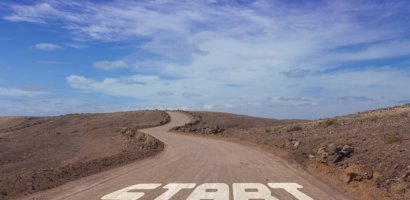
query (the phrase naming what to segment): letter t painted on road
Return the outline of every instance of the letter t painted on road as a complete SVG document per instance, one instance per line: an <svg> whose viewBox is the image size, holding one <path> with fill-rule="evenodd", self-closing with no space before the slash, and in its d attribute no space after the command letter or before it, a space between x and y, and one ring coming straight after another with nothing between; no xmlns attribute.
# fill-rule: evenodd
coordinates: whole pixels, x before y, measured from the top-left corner
<svg viewBox="0 0 410 200"><path fill-rule="evenodd" d="M181 190L184 189L191 189L195 187L197 185L194 183L170 183L165 186L162 188L168 189L168 190L156 198L154 199L157 200L168 200L170 199L177 193Z"/></svg>
<svg viewBox="0 0 410 200"><path fill-rule="evenodd" d="M280 188L285 190L299 200L313 200L313 199L300 191L297 189L303 188L302 186L296 183L268 183L269 186L274 189Z"/></svg>

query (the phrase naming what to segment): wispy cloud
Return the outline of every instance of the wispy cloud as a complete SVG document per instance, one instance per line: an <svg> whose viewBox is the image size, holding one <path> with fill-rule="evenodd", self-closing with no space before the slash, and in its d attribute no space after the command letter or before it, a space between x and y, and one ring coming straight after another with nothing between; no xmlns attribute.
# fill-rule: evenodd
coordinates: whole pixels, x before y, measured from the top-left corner
<svg viewBox="0 0 410 200"><path fill-rule="evenodd" d="M15 22L27 22L43 24L41 23L47 23L47 19L55 17L63 18L67 20L74 20L78 21L81 19L77 16L69 12L63 12L54 6L60 5L61 6L78 6L81 5L75 2L53 1L46 1L31 5L27 5L11 4L11 8L14 12L4 18L4 19Z"/></svg>
<svg viewBox="0 0 410 200"><path fill-rule="evenodd" d="M127 68L128 66L126 62L122 60L117 60L113 61L100 61L94 62L93 67L99 69L109 71L111 71L123 68Z"/></svg>
<svg viewBox="0 0 410 200"><path fill-rule="evenodd" d="M50 51L59 49L63 48L59 45L50 43L37 43L34 47L39 50L48 51Z"/></svg>
<svg viewBox="0 0 410 200"><path fill-rule="evenodd" d="M2 87L0 85L0 96L23 96L32 97L47 94L47 92L38 90L33 90L28 88L22 89L18 88L14 88Z"/></svg>
<svg viewBox="0 0 410 200"><path fill-rule="evenodd" d="M121 96L132 97L142 99L155 99L159 94L164 93L173 94L168 92L168 87L165 81L156 76L143 75L139 75L123 78L106 78L101 81L76 75L72 75L67 77L67 81L70 85L72 87L77 89L95 91L108 94Z"/></svg>
<svg viewBox="0 0 410 200"><path fill-rule="evenodd" d="M310 74L311 72L310 70L302 69L294 69L290 70L282 73L288 77L293 78L302 78Z"/></svg>
<svg viewBox="0 0 410 200"><path fill-rule="evenodd" d="M14 12L14 13L11 14L5 17L3 17L7 20L15 22L22 22L41 23L45 23L45 21L37 17L37 16L41 15L46 14L52 10L52 8L48 5L50 4L38 4L33 6L29 6L13 5L12 8Z"/></svg>
<svg viewBox="0 0 410 200"><path fill-rule="evenodd" d="M67 43L69 44L65 44L65 46L70 47L76 49L82 49L87 47L87 45L78 43Z"/></svg>
<svg viewBox="0 0 410 200"><path fill-rule="evenodd" d="M339 97L337 98L338 100L343 102L344 103L348 103L365 102L369 102L374 101L374 100L365 96L342 96L344 97Z"/></svg>

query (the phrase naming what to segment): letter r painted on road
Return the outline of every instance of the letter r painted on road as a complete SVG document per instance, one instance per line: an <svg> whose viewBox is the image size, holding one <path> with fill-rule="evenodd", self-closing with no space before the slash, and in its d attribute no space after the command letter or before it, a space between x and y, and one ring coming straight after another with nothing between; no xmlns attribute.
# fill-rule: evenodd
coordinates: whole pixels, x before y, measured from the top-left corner
<svg viewBox="0 0 410 200"><path fill-rule="evenodd" d="M251 200L255 199L272 200L278 200L278 199L272 196L271 193L270 189L264 185L260 183L234 183L233 186L233 196L235 200Z"/></svg>
<svg viewBox="0 0 410 200"><path fill-rule="evenodd" d="M137 184L121 189L109 194L102 197L101 200L137 200L141 197L145 195L144 194L143 192L137 192L132 190L136 190L155 189L161 186L163 184L152 183L150 184Z"/></svg>

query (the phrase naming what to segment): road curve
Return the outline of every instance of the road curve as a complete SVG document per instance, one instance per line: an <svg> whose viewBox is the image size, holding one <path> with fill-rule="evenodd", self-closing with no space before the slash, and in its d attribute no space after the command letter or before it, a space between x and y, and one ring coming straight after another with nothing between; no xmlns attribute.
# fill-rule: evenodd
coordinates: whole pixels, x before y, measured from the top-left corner
<svg viewBox="0 0 410 200"><path fill-rule="evenodd" d="M283 160L269 153L259 149L230 142L206 138L182 135L168 132L170 128L184 124L190 121L189 117L182 113L176 112L170 112L171 122L162 126L141 130L157 138L166 144L165 151L156 156L145 159L126 165L73 181L56 188L29 196L23 199L37 199L94 200L100 200L103 196L132 185L146 183L158 183L158 188L154 190L141 190L146 194L138 199L154 199L168 190L161 188L170 183L191 183L191 189L183 189L174 195L171 200L193 199L195 188L204 183L223 183L229 186L229 199L234 199L234 183L261 183L268 189L268 183L296 183L304 188L298 188L299 191L312 199L319 199L328 200L337 199L342 200L350 198L294 166L288 164ZM302 196L295 196L283 189L275 189L269 188L274 199L309 199ZM246 191L255 192L255 188ZM216 192L212 189L205 191ZM264 199L262 198L248 198L252 199Z"/></svg>

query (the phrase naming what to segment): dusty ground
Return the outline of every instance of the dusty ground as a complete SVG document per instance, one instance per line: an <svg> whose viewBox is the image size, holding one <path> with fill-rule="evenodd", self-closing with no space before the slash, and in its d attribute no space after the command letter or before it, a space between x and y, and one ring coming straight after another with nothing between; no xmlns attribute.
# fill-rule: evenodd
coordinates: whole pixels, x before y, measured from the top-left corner
<svg viewBox="0 0 410 200"><path fill-rule="evenodd" d="M410 199L410 105L372 111L327 119L312 121L290 121L270 120L223 113L197 112L191 112L195 119L193 122L175 130L205 135L213 135L231 138L238 138L287 151L294 159L312 173L337 186L345 189L353 193L361 199Z"/></svg>
<svg viewBox="0 0 410 200"><path fill-rule="evenodd" d="M72 181L59 187L30 195L21 200L49 200L62 199L66 200L139 199L144 200L161 199L179 200L190 199L238 199L233 189L235 184L248 183L257 183L245 186L250 194L239 196L243 199L273 199L272 196L282 200L296 199L295 194L300 199L309 199L305 195L316 200L349 200L353 198L310 175L297 165L289 164L277 156L257 148L226 141L202 137L169 132L170 128L182 125L190 121L189 116L179 112L169 112L172 121L166 125L140 130L164 142L166 146L165 150L158 155L99 173ZM287 183L300 185L296 191L287 187L282 187L269 189L267 183ZM141 190L136 186L148 183L157 183L158 188L145 189ZM172 184L171 188L177 188L182 185L186 185L179 191L166 189L168 184ZM262 194L252 191L261 190L269 191ZM220 188L221 184L228 188ZM221 183L219 184L204 184L206 183ZM254 185L261 185L256 189ZM218 196L214 193L218 189ZM205 196L203 192L209 193ZM143 197L139 198L142 192Z"/></svg>
<svg viewBox="0 0 410 200"><path fill-rule="evenodd" d="M102 171L110 168L128 163L133 160L149 156L161 151L164 147L163 143L152 137L143 133L136 131L136 129L151 127L167 123L170 117L164 112L160 111L135 111L104 114L76 114L53 117L0 117L0 199L9 199L35 192L55 187L72 180Z"/></svg>
<svg viewBox="0 0 410 200"><path fill-rule="evenodd" d="M247 130L250 128L274 126L282 125L295 122L302 121L300 120L279 120L263 118L253 117L249 116L218 112L185 112L189 115L193 117L192 122L186 125L184 130L192 132L208 134L213 134L217 133L222 132L227 129L237 130L242 129Z"/></svg>

